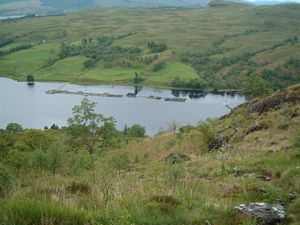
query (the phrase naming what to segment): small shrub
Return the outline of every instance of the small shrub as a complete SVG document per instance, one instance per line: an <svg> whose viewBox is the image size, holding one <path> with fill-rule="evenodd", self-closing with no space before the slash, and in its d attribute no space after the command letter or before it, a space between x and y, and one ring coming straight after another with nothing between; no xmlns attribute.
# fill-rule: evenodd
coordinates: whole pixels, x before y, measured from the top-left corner
<svg viewBox="0 0 300 225"><path fill-rule="evenodd" d="M46 169L47 165L47 155L44 151L40 150L39 150L32 152L32 159L31 157L32 163L32 165L35 167L40 169L41 172L43 170Z"/></svg>
<svg viewBox="0 0 300 225"><path fill-rule="evenodd" d="M144 159L148 159L150 155L149 153L144 153L144 157L143 155Z"/></svg>
<svg viewBox="0 0 300 225"><path fill-rule="evenodd" d="M289 128L289 124L287 123L282 124L278 125L278 129L283 130L287 130Z"/></svg>
<svg viewBox="0 0 300 225"><path fill-rule="evenodd" d="M154 201L158 203L164 203L169 204L175 206L179 205L180 203L181 205L181 201L178 199L170 195L155 195L150 198L150 201Z"/></svg>
<svg viewBox="0 0 300 225"><path fill-rule="evenodd" d="M152 196L147 204L148 210L156 213L157 214L170 214L174 212L179 204L181 204L181 201L172 196L166 195L161 195L163 196L154 195L156 196Z"/></svg>
<svg viewBox="0 0 300 225"><path fill-rule="evenodd" d="M173 139L169 141L165 144L165 149L169 150L170 149L176 144L176 140L174 139Z"/></svg>
<svg viewBox="0 0 300 225"><path fill-rule="evenodd" d="M70 185L66 187L66 191L71 193L74 194L78 193L83 194L87 194L91 193L91 187L87 184L79 182L75 182L75 181L70 184Z"/></svg>
<svg viewBox="0 0 300 225"><path fill-rule="evenodd" d="M167 172L167 180L175 189L176 185L181 178L184 174L183 167L179 164L172 164L174 165L170 165Z"/></svg>
<svg viewBox="0 0 300 225"><path fill-rule="evenodd" d="M115 207L108 207L102 212L97 215L92 222L92 224L103 225L129 225L133 224L130 222L130 216L128 212L124 210L119 209Z"/></svg>
<svg viewBox="0 0 300 225"><path fill-rule="evenodd" d="M126 135L130 137L134 137L141 138L145 137L146 132L145 127L141 127L143 126L136 124L134 125L126 130Z"/></svg>
<svg viewBox="0 0 300 225"><path fill-rule="evenodd" d="M4 198L6 194L7 195L11 189L12 185L13 185L14 177L11 172L8 168L0 164L0 197Z"/></svg>
<svg viewBox="0 0 300 225"><path fill-rule="evenodd" d="M215 133L209 124L205 123L203 123L199 125L198 128L202 134L204 143L208 146L208 144L214 140L215 138Z"/></svg>
<svg viewBox="0 0 300 225"><path fill-rule="evenodd" d="M129 162L130 164L129 158L127 152L122 152L124 153L121 153L114 155L111 161L111 163L112 167L118 171L119 173L122 170L127 170L129 167Z"/></svg>
<svg viewBox="0 0 300 225"><path fill-rule="evenodd" d="M80 152L75 154L71 154L68 158L68 164L69 172L70 172L75 175L80 175L82 172L93 169L92 168L92 161L88 152L84 151L85 152Z"/></svg>

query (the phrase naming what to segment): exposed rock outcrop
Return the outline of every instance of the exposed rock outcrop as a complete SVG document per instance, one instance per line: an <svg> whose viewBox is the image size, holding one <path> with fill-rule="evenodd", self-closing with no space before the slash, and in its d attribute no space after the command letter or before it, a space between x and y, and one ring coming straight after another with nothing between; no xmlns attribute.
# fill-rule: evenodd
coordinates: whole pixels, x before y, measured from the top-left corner
<svg viewBox="0 0 300 225"><path fill-rule="evenodd" d="M221 135L217 137L208 144L208 152L214 152L212 151L222 148L220 147L225 147L227 144L228 138L225 136Z"/></svg>
<svg viewBox="0 0 300 225"><path fill-rule="evenodd" d="M274 225L284 220L286 215L283 206L279 204L256 203L255 203L252 203L248 204L242 204L234 208L238 210L242 213L249 216L256 218L259 223L259 224L268 225Z"/></svg>
<svg viewBox="0 0 300 225"><path fill-rule="evenodd" d="M267 125L262 123L263 124L254 124L247 128L245 132L247 134L257 131L263 130L264 129L268 129L268 126Z"/></svg>
<svg viewBox="0 0 300 225"><path fill-rule="evenodd" d="M296 85L289 88L280 92L277 92L270 96L263 98L258 99L251 102L249 104L247 107L246 112L251 113L262 113L268 111L272 109L275 109L286 103L300 101L300 85Z"/></svg>

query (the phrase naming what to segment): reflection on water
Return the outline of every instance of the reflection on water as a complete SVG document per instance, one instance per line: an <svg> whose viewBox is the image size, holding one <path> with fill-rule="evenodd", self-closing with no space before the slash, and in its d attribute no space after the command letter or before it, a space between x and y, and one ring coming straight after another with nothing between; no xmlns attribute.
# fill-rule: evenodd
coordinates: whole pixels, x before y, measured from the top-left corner
<svg viewBox="0 0 300 225"><path fill-rule="evenodd" d="M226 105L233 107L245 102L245 98L241 95L234 93L209 93L190 91L166 90L144 87L101 85L76 85L64 83L42 83L38 82L33 86L27 86L26 83L18 82L4 78L0 78L0 128L4 128L9 122L16 122L27 128L42 128L45 126L50 126L55 123L61 126L66 125L67 119L71 116L73 106L78 105L85 96L81 95L55 94L46 94L46 91L60 88L69 92L102 93L107 93L124 96L119 98L96 96L87 96L91 100L97 102L96 109L97 113L101 113L107 116L112 116L116 119L118 129L123 129L125 125L130 126L137 123L145 126L148 134L153 135L158 132L161 128L166 129L174 120L181 125L190 124L196 124L200 121L203 121L210 117L218 117L230 112ZM186 102L166 102L164 98L173 98L176 97L182 97L187 98ZM136 94L136 98L125 97L129 93ZM161 97L161 99L153 98L149 100L149 96Z"/></svg>

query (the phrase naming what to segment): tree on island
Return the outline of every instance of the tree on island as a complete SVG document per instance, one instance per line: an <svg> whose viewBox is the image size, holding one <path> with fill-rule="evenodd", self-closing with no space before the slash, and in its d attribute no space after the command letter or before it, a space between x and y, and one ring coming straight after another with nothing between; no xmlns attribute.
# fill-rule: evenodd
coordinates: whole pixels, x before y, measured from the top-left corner
<svg viewBox="0 0 300 225"><path fill-rule="evenodd" d="M34 85L35 80L33 75L30 74L26 76L28 77L26 78L28 86L29 85Z"/></svg>

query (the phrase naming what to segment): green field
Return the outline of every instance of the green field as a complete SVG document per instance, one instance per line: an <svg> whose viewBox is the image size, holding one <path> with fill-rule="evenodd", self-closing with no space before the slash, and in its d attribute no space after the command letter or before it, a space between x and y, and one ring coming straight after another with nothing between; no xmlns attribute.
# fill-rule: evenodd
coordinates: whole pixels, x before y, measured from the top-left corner
<svg viewBox="0 0 300 225"><path fill-rule="evenodd" d="M58 81L67 81L75 83L111 83L132 84L135 72L142 73L143 81L138 85L161 86L171 86L175 77L179 77L186 82L192 79L204 80L211 84L206 88L229 89L239 89L247 77L251 74L256 74L260 75L263 70L268 69L274 70L278 67L284 67L286 62L291 58L300 60L300 41L288 42L281 46L275 46L290 38L300 37L300 5L294 4L255 7L249 5L229 3L223 5L217 4L206 8L196 9L96 9L71 13L61 16L40 17L0 22L0 38L13 38L14 43L1 47L0 51L5 51L22 44L34 44L33 48L10 53L0 57L0 75L22 80L29 74L33 74L37 80ZM66 58L58 58L61 42L79 44L83 38L91 37L95 40L102 36L112 36L116 37L121 35L124 37L114 39L112 46L129 47L139 47L142 52L137 56L142 58L152 55L146 44L151 41L158 43L165 43L169 50L157 53L159 58L149 64L145 64L132 60L125 60L127 64L116 63L108 68L102 60L98 60L94 68L84 69L83 63L87 58L81 54ZM192 63L193 57L183 63L181 59L183 53L198 54L206 54L207 61L203 64ZM239 61L229 64L223 63L227 58L238 57L253 51L258 53L243 61ZM163 61L166 65L157 71L153 71L155 64ZM50 65L46 62L53 61Z"/></svg>

